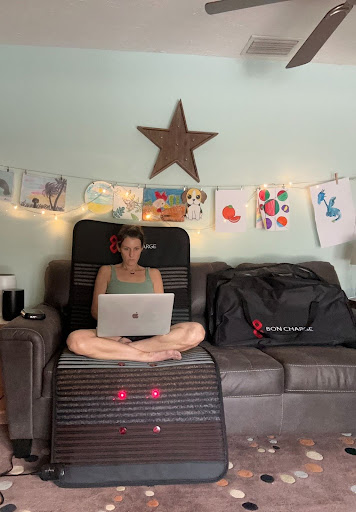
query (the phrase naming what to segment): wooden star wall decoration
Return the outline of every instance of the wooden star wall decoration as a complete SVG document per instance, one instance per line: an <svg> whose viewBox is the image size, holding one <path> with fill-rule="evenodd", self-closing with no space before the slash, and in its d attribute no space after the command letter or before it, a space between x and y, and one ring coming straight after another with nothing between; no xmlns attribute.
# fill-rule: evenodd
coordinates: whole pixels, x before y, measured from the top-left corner
<svg viewBox="0 0 356 512"><path fill-rule="evenodd" d="M180 99L175 111L170 125L168 129L155 128L138 126L138 130L160 148L160 151L149 179L151 179L176 162L181 167L194 179L198 182L200 181L194 156L192 151L217 135L219 133L208 132L188 131L182 103Z"/></svg>

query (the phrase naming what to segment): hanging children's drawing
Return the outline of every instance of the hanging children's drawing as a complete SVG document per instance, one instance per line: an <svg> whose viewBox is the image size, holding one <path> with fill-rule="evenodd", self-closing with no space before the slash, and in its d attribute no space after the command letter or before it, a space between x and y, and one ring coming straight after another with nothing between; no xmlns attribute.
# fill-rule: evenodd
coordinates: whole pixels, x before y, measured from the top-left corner
<svg viewBox="0 0 356 512"><path fill-rule="evenodd" d="M14 173L10 171L0 171L0 200L12 202L13 188L13 183Z"/></svg>
<svg viewBox="0 0 356 512"><path fill-rule="evenodd" d="M114 186L113 211L113 217L121 219L128 219L133 221L137 221L141 220L142 214L143 191L143 187L136 187Z"/></svg>
<svg viewBox="0 0 356 512"><path fill-rule="evenodd" d="M107 213L111 211L113 207L113 187L110 182L100 181L95 181L90 184L87 188L85 192L85 201L89 210L97 214L103 214Z"/></svg>
<svg viewBox="0 0 356 512"><path fill-rule="evenodd" d="M246 213L247 193L245 190L217 190L215 194L215 230L219 232L242 232L246 231Z"/></svg>
<svg viewBox="0 0 356 512"><path fill-rule="evenodd" d="M313 205L316 224L321 247L327 247L340 244L355 239L355 211L352 198L350 183L348 178L344 178L337 181L331 181L323 184L310 187L311 196Z"/></svg>
<svg viewBox="0 0 356 512"><path fill-rule="evenodd" d="M20 201L20 205L29 208L36 208L44 210L49 210L63 212L65 209L65 204L67 180L61 177L59 178L55 178L51 176L23 173Z"/></svg>
<svg viewBox="0 0 356 512"><path fill-rule="evenodd" d="M187 220L200 220L203 215L203 211L202 206L204 202L205 202L207 198L207 194L203 190L195 188L191 188L184 191L182 195L182 200L185 205L185 216Z"/></svg>
<svg viewBox="0 0 356 512"><path fill-rule="evenodd" d="M266 230L273 231L286 231L289 227L289 214L290 210L289 201L289 194L284 188L267 187L258 191L258 200L263 226ZM258 217L256 219L256 228L257 224Z"/></svg>
<svg viewBox="0 0 356 512"><path fill-rule="evenodd" d="M185 207L182 201L182 195L183 189L174 189L164 188L166 189L144 188L143 197L142 220L147 221L159 221L182 222L184 221Z"/></svg>

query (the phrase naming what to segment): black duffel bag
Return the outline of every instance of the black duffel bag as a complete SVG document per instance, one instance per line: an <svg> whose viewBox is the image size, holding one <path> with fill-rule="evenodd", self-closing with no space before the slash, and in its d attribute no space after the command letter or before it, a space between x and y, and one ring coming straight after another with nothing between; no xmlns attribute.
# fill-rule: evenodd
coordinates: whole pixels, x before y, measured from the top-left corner
<svg viewBox="0 0 356 512"><path fill-rule="evenodd" d="M207 309L210 340L213 344L221 346L256 346L260 347L280 345L335 345L344 344L352 347L356 340L356 322L345 294L339 285L329 283L309 269L296 265L283 263L270 266L239 269L230 268L207 275Z"/></svg>

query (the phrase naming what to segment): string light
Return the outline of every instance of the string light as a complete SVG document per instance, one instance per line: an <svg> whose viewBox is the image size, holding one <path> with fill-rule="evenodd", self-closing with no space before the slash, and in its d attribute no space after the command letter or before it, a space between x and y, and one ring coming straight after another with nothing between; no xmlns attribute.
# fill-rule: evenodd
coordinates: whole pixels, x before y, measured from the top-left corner
<svg viewBox="0 0 356 512"><path fill-rule="evenodd" d="M84 212L88 210L88 205L95 202L96 198L103 194L107 195L108 191L104 188L100 186L99 194L90 201L79 206L66 211L58 212L52 217L55 222L61 217L76 211ZM249 184L242 185L221 185L217 186L209 185L203 185L199 188L208 188L217 190L222 189L230 190L245 187L251 187L255 189L245 205L246 209L249 203L256 193L256 189L260 190L261 185ZM288 182L290 187L301 189L305 189L309 186L314 186L318 189L320 184L331 180L325 179L318 182ZM51 210L32 211L34 210L16 204L11 207L18 211L20 206L21 210L33 215L34 217L48 213L50 217L54 212ZM22 171L26 174L29 172L38 174L60 176L64 173L53 173L27 169L16 167L12 167L11 169ZM81 176L66 175L64 177L69 178L83 179L94 183L94 181L103 181L103 178L96 178ZM214 228L214 222L208 226L198 229L185 226L186 231L195 231L199 236L202 230ZM182 185L155 184L152 188L183 188ZM283 184L265 183L262 188L267 188L268 186L285 188ZM119 186L124 187L140 186L137 184L121 182ZM148 213L143 220L148 220L152 218L152 214ZM0 164L5 170L10 171L10 166ZM168 221L157 221L165 225L172 226ZM113 186L118 185L117 183L104 179ZM352 176L348 176L349 180L356 180L356 175ZM123 196L129 197L131 191L126 191ZM142 187L146 189L146 184ZM9 211L6 208L6 213ZM0 213L2 213L0 207Z"/></svg>

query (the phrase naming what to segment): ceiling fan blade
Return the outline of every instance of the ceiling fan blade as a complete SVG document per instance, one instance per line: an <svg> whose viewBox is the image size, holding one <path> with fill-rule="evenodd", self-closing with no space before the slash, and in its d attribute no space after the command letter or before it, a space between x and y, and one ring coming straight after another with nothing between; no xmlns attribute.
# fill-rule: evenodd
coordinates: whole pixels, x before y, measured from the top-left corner
<svg viewBox="0 0 356 512"><path fill-rule="evenodd" d="M274 3L278 3L289 0L219 0L221 1L216 1L205 4L205 9L208 14L217 14L230 11L248 8L258 6L270 4Z"/></svg>
<svg viewBox="0 0 356 512"><path fill-rule="evenodd" d="M328 12L287 65L286 68L296 67L310 62L340 24L349 13L354 5L355 0L351 0L335 7Z"/></svg>

